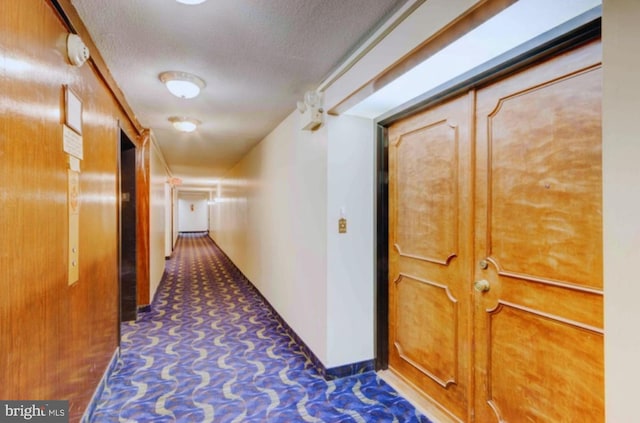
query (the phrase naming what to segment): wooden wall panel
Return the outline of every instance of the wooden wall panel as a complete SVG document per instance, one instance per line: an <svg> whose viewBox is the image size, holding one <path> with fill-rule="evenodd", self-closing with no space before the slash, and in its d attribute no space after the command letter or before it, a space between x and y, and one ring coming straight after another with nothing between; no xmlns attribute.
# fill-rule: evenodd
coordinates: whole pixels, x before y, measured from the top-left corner
<svg viewBox="0 0 640 423"><path fill-rule="evenodd" d="M71 404L71 421L78 421L85 409L117 346L118 305L117 216L117 146L120 121L133 140L137 133L110 89L92 64L87 63L81 69L70 66L64 59L64 41L68 31L52 5L42 0L19 0L0 3L0 226L0 399L68 399ZM63 97L65 84L70 86L82 101L84 158L81 163L80 198L79 281L70 287L67 282L67 251L68 229L67 200L67 157L62 148Z"/></svg>
<svg viewBox="0 0 640 423"><path fill-rule="evenodd" d="M151 140L149 131L145 130L137 139L136 152L136 182L137 230L137 292L137 299L138 305L147 305L151 303L150 292L150 229L149 225L150 215L150 156Z"/></svg>

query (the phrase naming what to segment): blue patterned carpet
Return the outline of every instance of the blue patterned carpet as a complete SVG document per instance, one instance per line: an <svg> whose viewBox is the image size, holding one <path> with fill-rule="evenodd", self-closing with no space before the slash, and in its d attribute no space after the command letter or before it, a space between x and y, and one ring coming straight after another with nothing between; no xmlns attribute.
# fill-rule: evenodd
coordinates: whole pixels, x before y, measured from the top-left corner
<svg viewBox="0 0 640 423"><path fill-rule="evenodd" d="M124 324L120 357L106 384L92 417L92 422L272 422L281 423L306 422L430 422L372 372L326 382L318 372L255 289L206 235L181 235L172 259L167 262L167 270L151 312L145 313L135 322Z"/></svg>

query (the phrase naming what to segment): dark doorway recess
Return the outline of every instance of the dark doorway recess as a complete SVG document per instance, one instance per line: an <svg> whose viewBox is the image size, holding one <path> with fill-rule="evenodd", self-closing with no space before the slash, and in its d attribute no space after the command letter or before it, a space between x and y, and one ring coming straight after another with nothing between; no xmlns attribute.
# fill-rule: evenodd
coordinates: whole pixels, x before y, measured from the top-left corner
<svg viewBox="0 0 640 423"><path fill-rule="evenodd" d="M122 130L120 136L120 232L119 236L120 250L120 268L119 272L120 298L120 322L134 320L137 316L136 237L136 230L137 226L136 217L136 147Z"/></svg>

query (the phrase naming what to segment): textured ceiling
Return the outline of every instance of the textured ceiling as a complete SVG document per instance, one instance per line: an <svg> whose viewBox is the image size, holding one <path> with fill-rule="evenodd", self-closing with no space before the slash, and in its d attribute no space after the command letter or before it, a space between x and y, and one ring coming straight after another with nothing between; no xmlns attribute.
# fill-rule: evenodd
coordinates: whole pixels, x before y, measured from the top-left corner
<svg viewBox="0 0 640 423"><path fill-rule="evenodd" d="M72 0L110 70L142 125L151 128L173 174L188 181L194 178L215 179L221 177L251 148L293 111L306 90L314 88L387 17L406 0L210 0L200 5L188 6L172 0ZM189 100L172 97L158 78L158 74L168 69L189 72L204 78L207 86L199 97ZM179 133L172 128L168 116L190 116L203 122L197 131L189 134Z"/></svg>

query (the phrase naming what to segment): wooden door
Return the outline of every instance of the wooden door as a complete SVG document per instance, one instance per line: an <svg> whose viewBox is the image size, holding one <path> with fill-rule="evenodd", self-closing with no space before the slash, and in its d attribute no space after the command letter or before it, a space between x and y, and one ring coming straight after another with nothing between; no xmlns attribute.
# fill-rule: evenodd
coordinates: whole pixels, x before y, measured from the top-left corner
<svg viewBox="0 0 640 423"><path fill-rule="evenodd" d="M516 74L477 92L476 116L476 231L474 281L485 281L474 292L475 378L475 413L477 422L604 422L603 345L603 309L601 145L601 91L600 42L595 42Z"/></svg>
<svg viewBox="0 0 640 423"><path fill-rule="evenodd" d="M604 420L601 135L601 46L598 40L514 74L488 86L392 124L389 131L389 367L458 421L493 422L600 422Z"/></svg>
<svg viewBox="0 0 640 423"><path fill-rule="evenodd" d="M471 197L471 149L470 136L472 97L463 96L396 123L389 128L389 219L390 223L389 248L389 368L417 387L451 413L465 421L469 410L470 376L469 347L471 342L469 325L470 308L469 282L472 278Z"/></svg>

